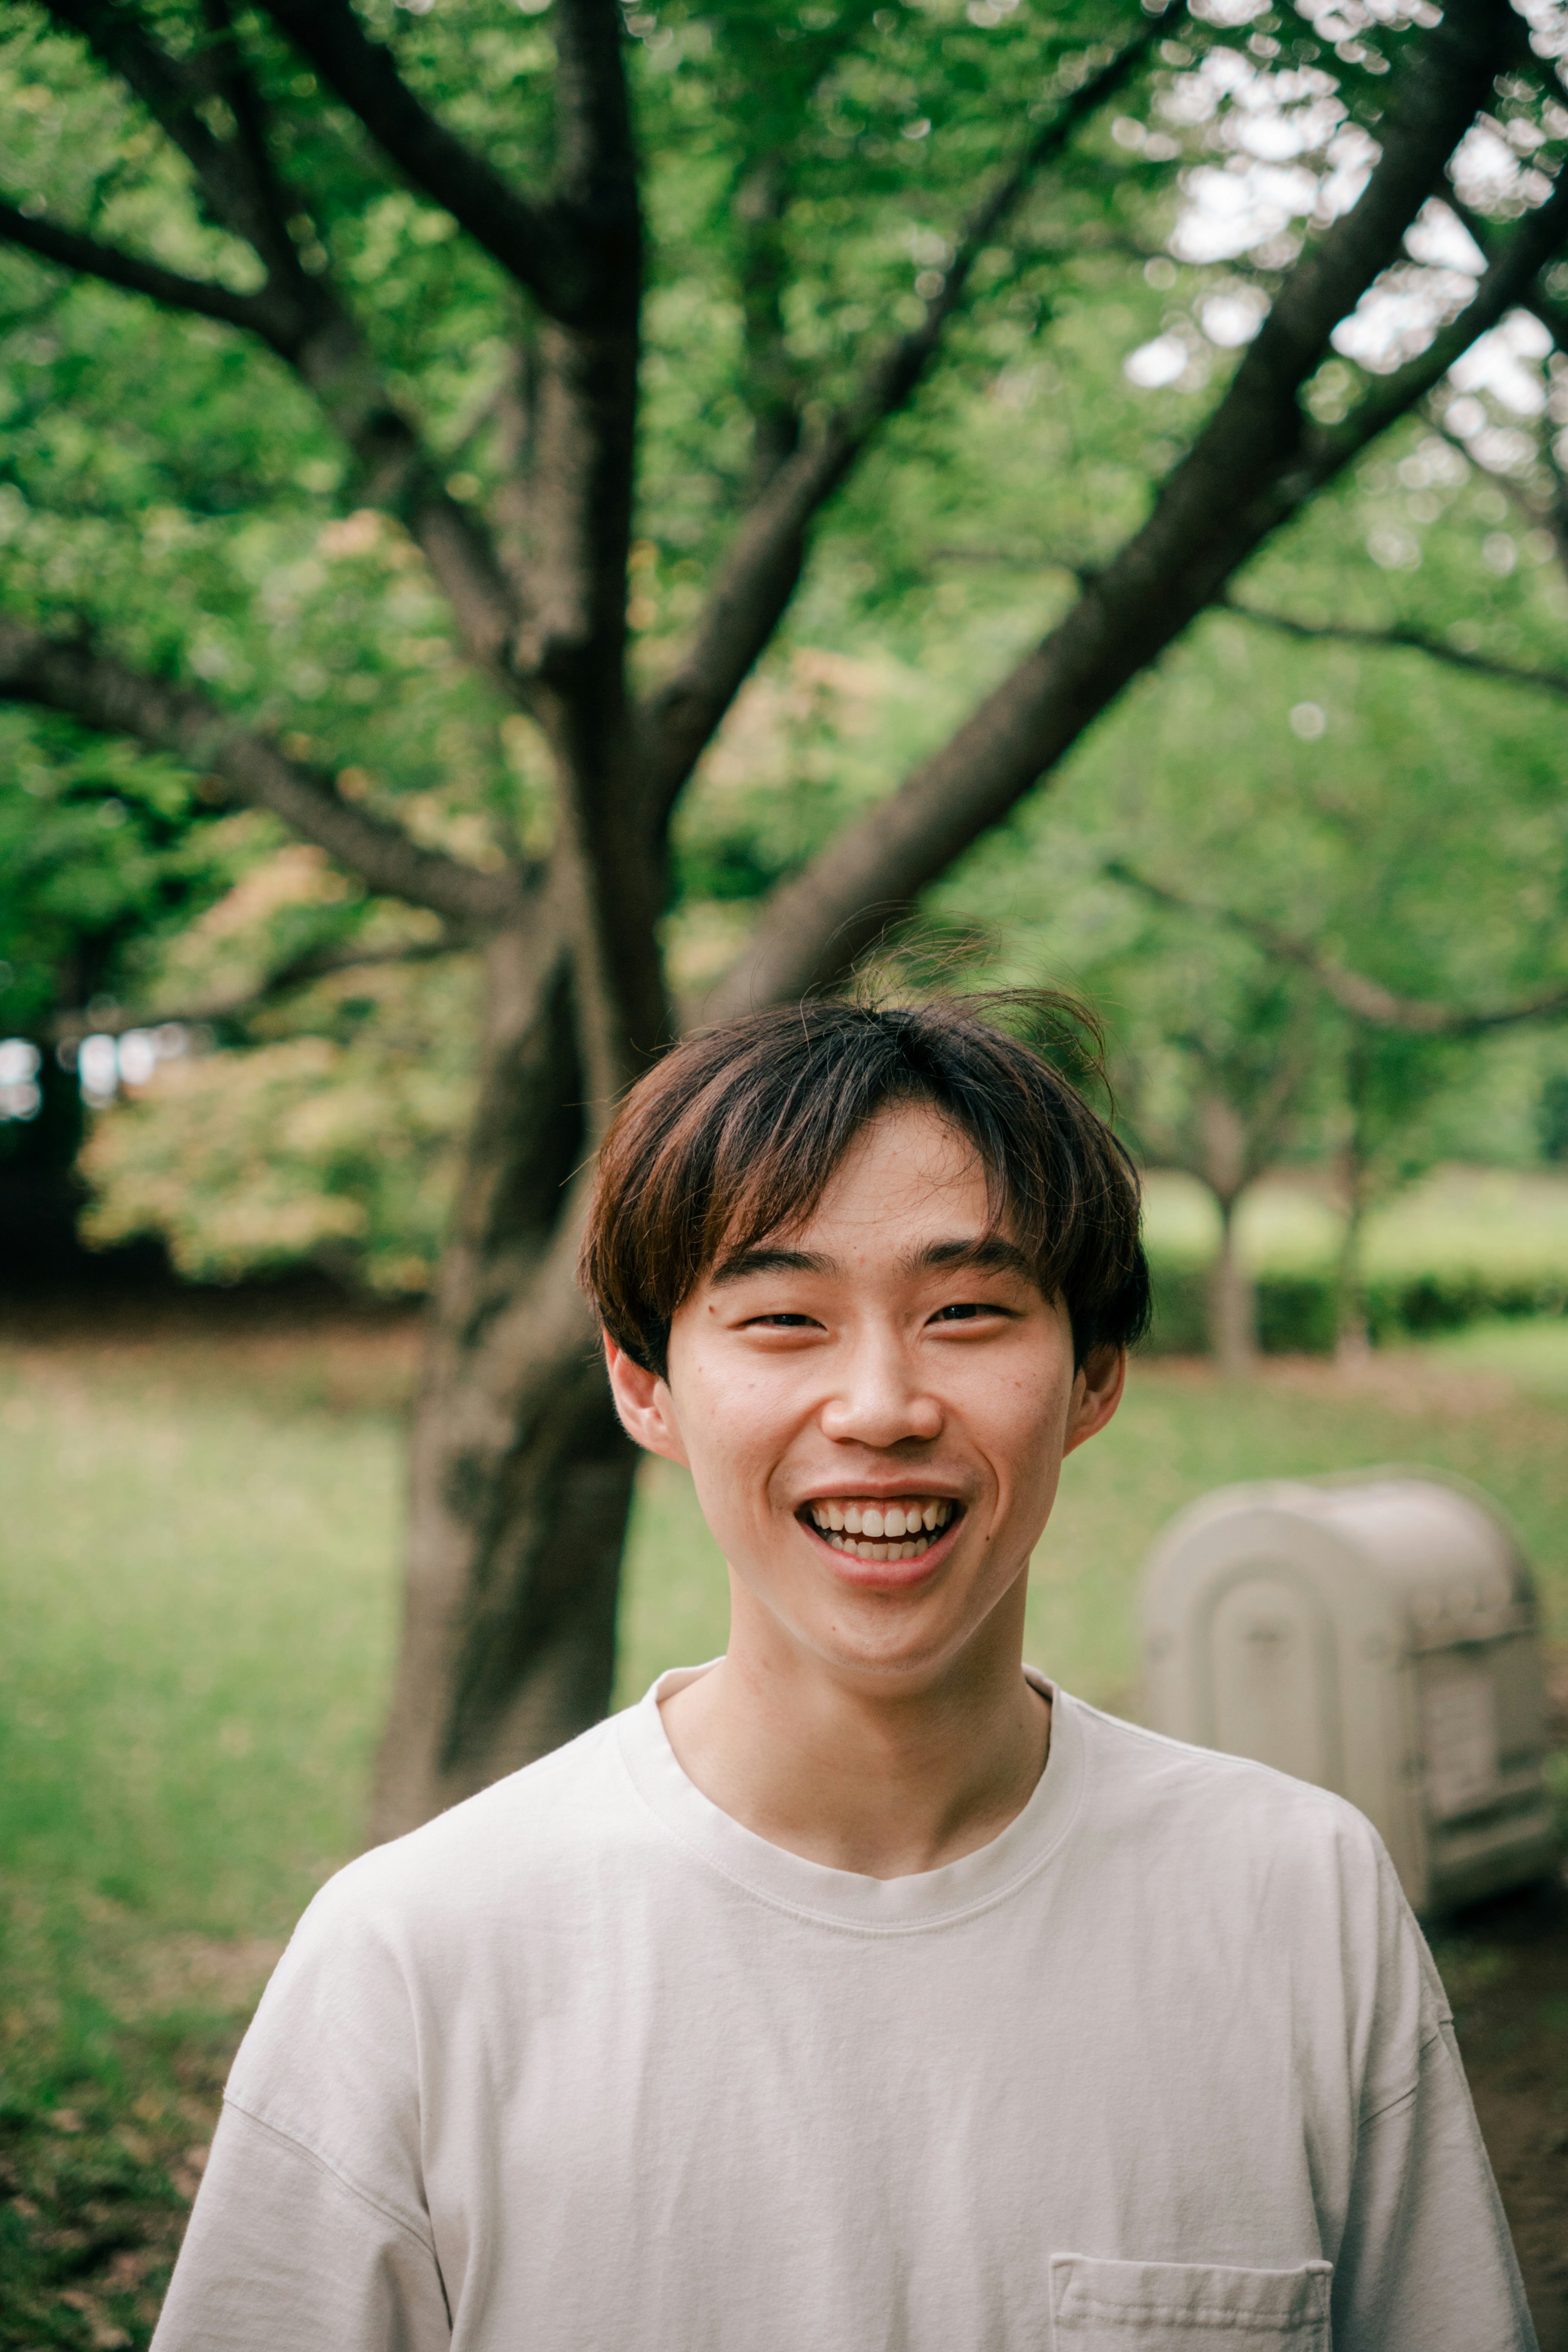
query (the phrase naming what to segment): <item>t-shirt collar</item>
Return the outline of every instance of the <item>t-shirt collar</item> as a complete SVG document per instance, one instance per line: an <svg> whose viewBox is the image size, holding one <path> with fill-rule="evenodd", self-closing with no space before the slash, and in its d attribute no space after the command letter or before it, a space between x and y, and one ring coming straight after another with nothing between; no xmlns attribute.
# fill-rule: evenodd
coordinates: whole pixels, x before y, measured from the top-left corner
<svg viewBox="0 0 1568 2352"><path fill-rule="evenodd" d="M1067 1838L1080 1809L1084 1776L1084 1740L1075 1703L1036 1670L1026 1667L1027 1675L1052 1702L1051 1739L1047 1765L1027 1803L1000 1833L981 1848L936 1870L885 1880L834 1869L790 1853L749 1831L716 1805L691 1781L676 1759L664 1728L659 1703L717 1662L672 1670L659 1676L642 1701L618 1716L615 1726L622 1757L639 1794L669 1833L697 1858L758 1898L800 1914L865 1932L905 1932L944 1925L1002 1899L1047 1864Z"/></svg>

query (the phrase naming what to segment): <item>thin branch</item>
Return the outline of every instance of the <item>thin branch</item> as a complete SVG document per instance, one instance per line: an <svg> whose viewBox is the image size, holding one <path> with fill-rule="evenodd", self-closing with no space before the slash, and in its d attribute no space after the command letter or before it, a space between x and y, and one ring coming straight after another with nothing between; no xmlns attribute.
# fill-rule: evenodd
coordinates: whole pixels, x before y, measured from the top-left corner
<svg viewBox="0 0 1568 2352"><path fill-rule="evenodd" d="M1560 564L1568 572L1568 471L1558 453L1557 439L1548 417L1538 446L1538 455L1551 485L1550 495L1536 517L1541 526L1550 531ZM1521 302L1546 328L1559 353L1568 354L1568 307L1552 297L1538 278ZM1502 475L1493 476L1517 499L1523 494Z"/></svg>
<svg viewBox="0 0 1568 2352"><path fill-rule="evenodd" d="M1308 442L1309 478L1301 496L1331 480L1367 446L1435 389L1457 361L1511 309L1531 303L1539 273L1568 245L1568 166L1564 166L1544 203L1516 224L1507 241L1492 241L1486 267L1467 306L1448 325L1438 330L1427 349L1402 367L1383 377L1343 425L1322 430Z"/></svg>
<svg viewBox="0 0 1568 2352"><path fill-rule="evenodd" d="M78 1045L89 1034L123 1035L131 1031L170 1025L190 1027L240 1021L319 979L351 971L432 961L473 950L478 942L471 933L447 931L438 939L376 949L324 950L301 953L268 974L256 986L170 1008L139 1012L120 1010L95 1017L79 1009L59 1014L49 1025L44 1042L53 1045Z"/></svg>
<svg viewBox="0 0 1568 2352"><path fill-rule="evenodd" d="M1204 428L1158 490L1149 519L1087 583L1069 613L891 796L851 824L766 901L747 948L707 1001L708 1017L789 998L835 981L883 927L1053 768L1110 702L1220 595L1239 567L1372 437L1425 393L1474 335L1491 326L1539 268L1563 224L1568 184L1519 225L1505 251L1486 271L1460 327L1439 338L1427 360L1398 373L1370 396L1367 414L1332 437L1309 425L1301 391L1332 348L1332 332L1402 250L1406 228L1436 185L1511 47L1511 12L1499 0L1466 0L1410 41L1413 54L1379 129L1381 152L1362 195L1296 262Z"/></svg>
<svg viewBox="0 0 1568 2352"><path fill-rule="evenodd" d="M137 5L113 5L111 0L43 0L50 16L78 34L99 59L121 79L183 152L207 195L215 216L255 250L279 291L291 284L309 288L287 227L273 202L276 190L259 182L244 142L221 139L211 126L204 109L216 91L205 54L178 58L158 43Z"/></svg>
<svg viewBox="0 0 1568 2352"><path fill-rule="evenodd" d="M192 283L67 230L29 221L8 208L0 215L0 237L11 236L44 257L173 305L224 317L257 333L298 375L348 446L361 472L363 500L397 515L420 546L450 601L468 652L515 700L526 692L512 658L520 611L481 523L446 493L441 469L389 391L350 311L326 278L306 270L294 244L287 215L303 206L277 177L267 148L265 113L218 0L208 0L221 16L214 45L188 59L161 48L134 8L106 5L106 0L46 0L52 16L84 38L95 55L127 85L187 158L212 215L249 246L267 273L263 289L219 308L209 296L191 299ZM236 136L217 138L202 111L215 89L235 110Z"/></svg>
<svg viewBox="0 0 1568 2352"><path fill-rule="evenodd" d="M1061 151L1078 127L1118 91L1147 55L1160 29L1157 20L1143 29L1105 66L1079 86L1009 169L998 177L972 216L921 324L901 339L873 364L855 399L833 417L816 439L779 468L742 525L692 642L673 673L650 700L643 716L645 791L652 824L661 828L675 799L788 604L801 572L807 530L814 517L849 475L878 428L910 398L939 344L947 321L963 300L975 264L1044 165Z"/></svg>
<svg viewBox="0 0 1568 2352"><path fill-rule="evenodd" d="M739 285L744 349L743 396L753 424L752 492L758 496L797 450L800 436L801 379L789 352L782 306L785 268L783 225L789 203L786 158L777 150L755 161L735 191L731 205L740 248Z"/></svg>
<svg viewBox="0 0 1568 2352"><path fill-rule="evenodd" d="M442 123L403 79L392 51L368 35L347 0L264 0L267 12L415 187L443 206L515 281L529 289L550 317L579 320L591 309L595 287L579 222L557 202L537 203L515 191L494 168Z"/></svg>
<svg viewBox="0 0 1568 2352"><path fill-rule="evenodd" d="M39 217L27 215L0 200L0 241L30 251L47 262L149 298L163 307L185 310L257 333L271 341L273 320L269 318L265 294L238 292L212 281L191 278Z"/></svg>
<svg viewBox="0 0 1568 2352"><path fill-rule="evenodd" d="M235 120L238 143L246 163L253 186L280 242L289 241L288 217L291 210L270 151L267 110L244 51L227 0L202 0L210 39L206 60Z"/></svg>
<svg viewBox="0 0 1568 2352"><path fill-rule="evenodd" d="M1103 867L1106 875L1155 904L1209 923L1220 923L1251 940L1273 960L1306 972L1340 1008L1365 1025L1438 1039L1474 1037L1536 1021L1568 1016L1568 985L1559 984L1506 1005L1468 1010L1430 1000L1402 995L1325 954L1315 943L1227 906L1186 896L1139 873L1124 860L1110 860Z"/></svg>
<svg viewBox="0 0 1568 2352"><path fill-rule="evenodd" d="M743 505L749 506L800 446L806 375L789 350L782 304L789 274L785 225L790 202L795 137L834 67L866 32L875 15L875 0L845 0L831 24L814 31L802 27L782 56L769 62L772 102L768 110L766 144L747 150L731 185L728 211L736 231L743 347L742 397L752 424L752 465ZM727 100L743 122L750 113L751 89L747 68L756 64L742 49L739 74L732 76Z"/></svg>
<svg viewBox="0 0 1568 2352"><path fill-rule="evenodd" d="M1217 609L1297 640L1336 642L1364 646L1413 651L1474 675L1568 697L1568 673L1515 665L1482 654L1464 651L1426 632L1399 625L1386 628L1364 627L1349 624L1309 623L1283 614L1266 611L1227 596L1217 600Z"/></svg>
<svg viewBox="0 0 1568 2352"><path fill-rule="evenodd" d="M97 731L131 738L214 776L233 800L271 811L304 839L316 843L375 892L431 908L460 925L490 927L517 916L523 897L519 878L513 871L489 873L416 843L396 824L342 798L330 776L288 758L271 739L245 729L205 696L144 676L80 642L61 642L0 618L0 698L50 708Z"/></svg>
<svg viewBox="0 0 1568 2352"><path fill-rule="evenodd" d="M1568 306L1552 297L1540 283L1536 283L1520 297L1521 307L1530 310L1547 329L1560 351L1568 352Z"/></svg>
<svg viewBox="0 0 1568 2352"><path fill-rule="evenodd" d="M1424 416L1431 430L1462 458L1467 467L1474 467L1487 477L1517 509L1529 526L1547 531L1559 562L1568 571L1568 478L1556 456L1551 429L1543 431L1535 451L1552 487L1546 498L1539 498L1514 473L1489 463L1473 446L1454 431L1437 407L1435 394L1423 404Z"/></svg>

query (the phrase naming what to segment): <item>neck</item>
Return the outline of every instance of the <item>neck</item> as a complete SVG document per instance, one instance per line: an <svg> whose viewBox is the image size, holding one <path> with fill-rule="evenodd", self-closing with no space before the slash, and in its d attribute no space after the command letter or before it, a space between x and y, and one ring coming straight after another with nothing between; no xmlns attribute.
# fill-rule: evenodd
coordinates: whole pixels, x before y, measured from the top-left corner
<svg viewBox="0 0 1568 2352"><path fill-rule="evenodd" d="M988 1843L1023 1809L1044 1768L1050 1736L1050 1702L1022 1676L1023 1576L963 1654L916 1688L888 1688L891 1676L844 1675L794 1641L732 1577L732 1632L726 1659L662 1704L663 1719L677 1759L695 1785L727 1814L771 1843L826 1866L885 1879L936 1869Z"/></svg>

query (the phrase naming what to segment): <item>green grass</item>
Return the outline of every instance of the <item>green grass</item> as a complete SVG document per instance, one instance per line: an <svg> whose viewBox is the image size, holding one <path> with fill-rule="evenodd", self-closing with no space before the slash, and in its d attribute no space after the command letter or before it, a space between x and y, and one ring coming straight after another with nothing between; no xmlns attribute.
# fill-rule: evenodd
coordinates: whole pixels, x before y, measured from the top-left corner
<svg viewBox="0 0 1568 2352"><path fill-rule="evenodd" d="M217 1937L284 1933L323 1871L350 1842L372 1728L387 1670L392 1616L389 1566L397 1548L398 1439L386 1416L279 1412L256 1402L170 1385L149 1389L83 1373L0 1385L0 1451L6 1502L0 1583L6 1637L0 1661L0 1839L14 1882L30 1891L26 1927L58 1979L75 1923L92 1917L135 1942L173 1929Z"/></svg>
<svg viewBox="0 0 1568 2352"><path fill-rule="evenodd" d="M144 2343L235 2033L291 1924L321 1879L354 1849L369 1755L390 1664L401 1479L397 1418L389 1409L330 1411L319 1399L329 1360L280 1381L225 1349L39 1349L0 1353L0 2346Z"/></svg>
<svg viewBox="0 0 1568 2352"><path fill-rule="evenodd" d="M1568 1402L1568 1318L1542 1318L1526 1321L1495 1317L1433 1339L1425 1350L1427 1360L1438 1368L1503 1378L1528 1398Z"/></svg>
<svg viewBox="0 0 1568 2352"><path fill-rule="evenodd" d="M406 1340L362 1333L210 1337L190 1328L174 1340L57 1335L0 1351L0 2347L144 2345L225 2064L274 1952L317 1884L353 1851L395 1629ZM1141 1363L1115 1423L1069 1464L1030 1601L1030 1654L1088 1698L1127 1706L1135 1691L1137 1571L1159 1526L1197 1492L1231 1480L1394 1460L1431 1463L1479 1479L1515 1515L1537 1565L1553 1637L1568 1643L1568 1324L1483 1327L1377 1360L1358 1386L1329 1367L1274 1366L1234 1388L1187 1364ZM725 1573L682 1473L651 1463L638 1498L624 1591L620 1698L635 1697L663 1666L720 1651L727 1633Z"/></svg>

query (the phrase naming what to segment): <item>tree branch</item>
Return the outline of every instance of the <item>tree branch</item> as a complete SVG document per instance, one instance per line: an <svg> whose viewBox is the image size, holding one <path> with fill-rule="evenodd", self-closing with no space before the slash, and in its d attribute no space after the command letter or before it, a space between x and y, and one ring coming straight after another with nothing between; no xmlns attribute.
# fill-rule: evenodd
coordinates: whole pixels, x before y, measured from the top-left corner
<svg viewBox="0 0 1568 2352"><path fill-rule="evenodd" d="M1560 351L1568 352L1568 306L1550 296L1538 282L1520 297L1521 308L1528 309L1547 329Z"/></svg>
<svg viewBox="0 0 1568 2352"><path fill-rule="evenodd" d="M516 192L496 170L439 121L404 81L391 50L367 34L347 0L263 0L267 12L415 187L444 208L514 280L533 294L549 317L581 322L592 310L595 276L577 217L558 201L539 205Z"/></svg>
<svg viewBox="0 0 1568 2352"><path fill-rule="evenodd" d="M1372 647L1416 651L1428 657L1475 675L1568 697L1568 673L1513 665L1479 653L1469 653L1423 631L1400 625L1382 629L1345 624L1315 624L1261 609L1227 596L1217 600L1218 609L1297 640L1336 642Z"/></svg>
<svg viewBox="0 0 1568 2352"><path fill-rule="evenodd" d="M660 830L703 751L786 609L800 575L808 527L851 472L879 426L908 401L937 348L947 322L962 300L976 262L1045 163L1061 152L1078 127L1120 89L1148 53L1159 31L1158 20L1142 30L1106 65L1079 86L1010 168L999 176L969 221L939 289L927 303L925 320L874 362L855 399L833 417L816 439L779 467L740 528L691 645L643 713L644 789L651 822Z"/></svg>
<svg viewBox="0 0 1568 2352"><path fill-rule="evenodd" d="M1482 1009L1462 1009L1430 1000L1402 995L1333 960L1311 941L1228 907L1189 898L1145 877L1122 860L1111 860L1103 867L1105 874L1154 903L1210 923L1218 922L1248 938L1273 960L1306 972L1342 1010L1364 1024L1437 1039L1474 1037L1535 1021L1568 1016L1568 985L1560 984L1509 1004Z"/></svg>
<svg viewBox="0 0 1568 2352"><path fill-rule="evenodd" d="M743 38L735 48L732 71L720 87L720 102L735 118L742 136L757 121L756 141L747 141L730 184L728 208L737 247L736 279L742 325L741 396L752 425L752 463L741 506L747 509L800 445L806 374L790 353L783 311L789 260L786 230L800 134L828 78L873 24L877 0L842 0L831 22L819 29L799 26L782 51L773 37L776 27L765 16L756 21L767 48L762 53ZM753 103L759 72L768 78L768 105L758 110Z"/></svg>
<svg viewBox="0 0 1568 2352"><path fill-rule="evenodd" d="M781 299L785 277L783 226L789 197L785 157L776 151L758 159L741 179L730 205L739 236L744 366L743 395L753 424L752 489L758 496L799 447L800 434L800 383L789 351Z"/></svg>
<svg viewBox="0 0 1568 2352"><path fill-rule="evenodd" d="M0 698L52 709L95 730L131 738L215 776L235 801L272 811L302 838L316 843L375 892L431 908L456 924L490 928L517 916L524 901L516 872L488 873L417 844L396 824L345 800L329 776L287 758L272 740L244 729L206 697L141 675L81 643L61 643L0 618Z"/></svg>
<svg viewBox="0 0 1568 2352"><path fill-rule="evenodd" d="M1309 475L1303 496L1329 482L1366 446L1433 390L1467 350L1514 307L1530 306L1539 273L1568 243L1568 167L1563 167L1545 202L1517 223L1506 242L1493 240L1486 266L1469 302L1448 325L1439 330L1426 351L1383 379L1342 425L1322 429L1308 444Z"/></svg>
<svg viewBox="0 0 1568 2352"><path fill-rule="evenodd" d="M1511 47L1512 16L1504 0L1464 0L1418 37L1380 130L1381 155L1360 198L1296 262L1205 427L1158 490L1149 520L1085 585L1068 614L891 797L843 829L800 874L770 893L747 948L707 1002L709 1018L796 996L837 979L880 929L1054 766L1132 677L1141 674L1223 590L1239 567L1372 436L1372 421L1331 436L1310 425L1299 403L1301 388L1330 352L1332 331L1402 250L1405 233L1446 167ZM1566 185L1518 226L1506 251L1484 274L1459 331L1375 394L1377 431L1424 394L1471 337L1490 326L1540 267L1568 204Z"/></svg>
<svg viewBox="0 0 1568 2352"><path fill-rule="evenodd" d="M215 217L251 247L280 289L297 279L308 287L290 235L276 204L276 188L258 180L244 140L225 141L213 130L204 109L214 95L224 95L207 51L177 58L154 39L137 3L116 6L111 0L43 0L50 16L78 35L99 60L120 78L183 152L207 195Z"/></svg>
<svg viewBox="0 0 1568 2352"><path fill-rule="evenodd" d="M263 289L219 307L193 282L68 231L29 220L7 207L0 214L0 234L67 268L79 268L178 308L198 310L256 331L298 375L345 442L361 471L364 500L397 515L423 551L452 605L468 652L516 701L527 691L513 659L520 611L483 528L446 493L440 469L385 385L352 315L326 278L305 270L288 226L288 215L304 205L279 183L267 151L264 109L246 71L221 0L207 0L213 42L192 58L174 57L156 44L136 9L109 6L104 0L47 0L51 15L82 37L95 55L123 80L187 158L213 216L252 248L267 274ZM217 138L202 111L214 94L223 96L235 115L235 137Z"/></svg>
<svg viewBox="0 0 1568 2352"><path fill-rule="evenodd" d="M41 218L29 216L0 201L0 242L25 248L47 262L148 298L164 307L185 310L252 331L272 341L265 295L240 293L212 281L193 278Z"/></svg>
<svg viewBox="0 0 1568 2352"><path fill-rule="evenodd" d="M53 1045L77 1045L89 1034L121 1036L134 1030L174 1024L187 1027L241 1020L319 979L350 971L429 961L473 950L478 943L471 934L449 931L438 939L382 948L310 950L289 960L254 987L168 1009L136 1012L120 1010L94 1018L79 1008L58 1015L49 1025L44 1042Z"/></svg>
<svg viewBox="0 0 1568 2352"><path fill-rule="evenodd" d="M1536 498L1523 481L1505 468L1490 465L1472 446L1453 431L1437 407L1435 395L1424 404L1424 415L1433 432L1461 457L1468 467L1474 467L1485 474L1512 503L1529 526L1544 530L1552 539L1558 562L1568 571L1568 478L1555 455L1552 432L1546 429L1537 446L1537 457L1547 472L1551 488L1546 499Z"/></svg>

